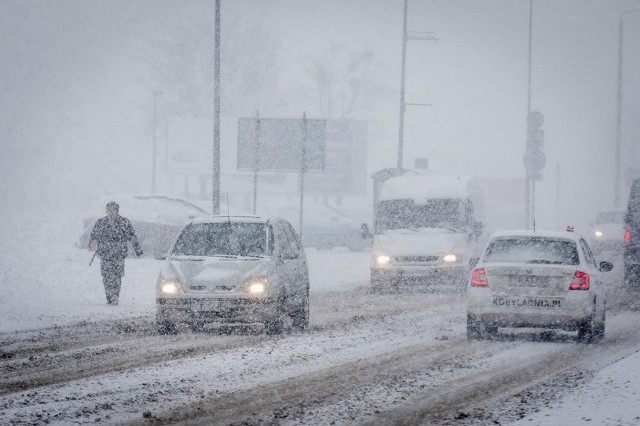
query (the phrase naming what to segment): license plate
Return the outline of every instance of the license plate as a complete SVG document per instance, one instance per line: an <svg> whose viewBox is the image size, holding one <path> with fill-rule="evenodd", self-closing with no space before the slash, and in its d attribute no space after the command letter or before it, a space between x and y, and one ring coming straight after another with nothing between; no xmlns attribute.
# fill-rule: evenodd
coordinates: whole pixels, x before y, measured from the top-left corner
<svg viewBox="0 0 640 426"><path fill-rule="evenodd" d="M190 306L193 311L219 311L223 309L223 304L219 301L214 300L210 301L205 300L203 301L197 300L199 301L191 301Z"/></svg>
<svg viewBox="0 0 640 426"><path fill-rule="evenodd" d="M549 285L550 281L550 277L540 276L518 275L512 277L509 281L511 285L515 286L538 287L545 287Z"/></svg>
<svg viewBox="0 0 640 426"><path fill-rule="evenodd" d="M493 300L493 305L496 306L506 307L521 308L561 308L562 304L560 299L546 299L524 298L516 298L498 297L494 297Z"/></svg>

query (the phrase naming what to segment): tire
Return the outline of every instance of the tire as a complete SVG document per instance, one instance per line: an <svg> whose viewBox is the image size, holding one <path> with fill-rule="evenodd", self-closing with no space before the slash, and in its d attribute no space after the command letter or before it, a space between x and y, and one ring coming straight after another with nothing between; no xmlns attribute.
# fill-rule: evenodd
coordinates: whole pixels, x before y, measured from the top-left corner
<svg viewBox="0 0 640 426"><path fill-rule="evenodd" d="M285 302L286 300L284 296L280 296L282 297L278 297L274 313L265 321L265 331L267 335L275 335L283 333L283 317L286 313L284 307Z"/></svg>
<svg viewBox="0 0 640 426"><path fill-rule="evenodd" d="M296 330L303 331L308 329L309 323L309 286L307 283L306 291L305 293L297 297L299 303L296 306L295 310L291 313L292 323L292 328Z"/></svg>
<svg viewBox="0 0 640 426"><path fill-rule="evenodd" d="M170 321L164 320L157 320L156 325L156 329L157 327L158 334L165 335L175 334L177 333L176 324Z"/></svg>
<svg viewBox="0 0 640 426"><path fill-rule="evenodd" d="M594 339L598 340L602 340L605 336L606 320L606 305L607 304L603 305L603 311L602 318L601 322L595 325L594 330Z"/></svg>
<svg viewBox="0 0 640 426"><path fill-rule="evenodd" d="M597 332L596 330L595 309L595 302L594 307L590 316L588 320L583 323L578 329L578 340L584 343L592 343Z"/></svg>
<svg viewBox="0 0 640 426"><path fill-rule="evenodd" d="M469 315L467 317L467 338L470 340L477 340L493 338L497 335L498 327L494 325L490 325L476 320L473 316Z"/></svg>

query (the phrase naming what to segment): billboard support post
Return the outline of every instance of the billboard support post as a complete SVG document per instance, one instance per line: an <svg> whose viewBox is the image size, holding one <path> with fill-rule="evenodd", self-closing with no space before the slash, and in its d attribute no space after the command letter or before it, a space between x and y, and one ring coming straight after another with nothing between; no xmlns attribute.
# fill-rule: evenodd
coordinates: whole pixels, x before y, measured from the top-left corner
<svg viewBox="0 0 640 426"><path fill-rule="evenodd" d="M302 141L300 161L300 178L299 182L300 196L299 219L299 235L302 240L303 228L303 215L304 193L304 176L307 166L306 164L307 160L306 156L307 134L307 125L306 110L303 114L302 127L303 125L302 134Z"/></svg>
<svg viewBox="0 0 640 426"><path fill-rule="evenodd" d="M254 165L253 188L253 214L255 215L257 211L257 197L258 177L260 154L260 123L259 112L260 111L256 110L255 137L255 160Z"/></svg>

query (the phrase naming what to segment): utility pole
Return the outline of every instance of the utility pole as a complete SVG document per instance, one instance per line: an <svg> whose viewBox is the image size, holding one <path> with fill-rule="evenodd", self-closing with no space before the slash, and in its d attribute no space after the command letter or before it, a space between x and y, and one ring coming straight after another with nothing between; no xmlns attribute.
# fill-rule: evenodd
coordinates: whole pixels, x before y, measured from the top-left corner
<svg viewBox="0 0 640 426"><path fill-rule="evenodd" d="M157 121L158 123L157 115L158 117L157 108L157 97L164 93L161 91L153 91L153 118L152 141L152 194L156 194L156 186L157 152Z"/></svg>
<svg viewBox="0 0 640 426"><path fill-rule="evenodd" d="M527 119L528 121L531 113L531 92L532 70L532 24L533 0L530 0L529 27L528 58L528 85L527 108ZM525 176L525 229L531 229L531 218L532 214L531 207L531 198L532 192L531 188L534 181L532 180L528 169L525 169Z"/></svg>
<svg viewBox="0 0 640 426"><path fill-rule="evenodd" d="M214 53L214 110L213 155L213 167L212 190L212 214L216 215L220 213L220 0L215 0L215 30Z"/></svg>
<svg viewBox="0 0 640 426"><path fill-rule="evenodd" d="M397 169L403 169L403 148L404 126L404 117L407 104L405 101L405 86L406 50L407 40L428 40L433 41L437 40L431 32L422 32L414 31L410 33L407 30L407 22L408 0L404 0L403 29L402 57L401 74L400 101L399 128ZM420 105L431 106L427 104L410 104L413 105Z"/></svg>
<svg viewBox="0 0 640 426"><path fill-rule="evenodd" d="M617 86L617 102L615 151L614 170L614 207L619 209L621 194L621 169L622 121L622 99L623 77L623 47L624 29L623 27L625 14L636 12L640 12L640 9L632 9L621 12L619 23L618 53Z"/></svg>

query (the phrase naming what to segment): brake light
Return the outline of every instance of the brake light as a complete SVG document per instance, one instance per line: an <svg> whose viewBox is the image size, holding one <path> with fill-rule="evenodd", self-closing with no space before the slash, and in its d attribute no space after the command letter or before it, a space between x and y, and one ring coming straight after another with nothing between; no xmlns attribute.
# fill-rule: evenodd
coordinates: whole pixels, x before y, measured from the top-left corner
<svg viewBox="0 0 640 426"><path fill-rule="evenodd" d="M488 286L488 281L487 279L485 270L482 268L477 268L479 269L474 269L471 273L471 278L470 282L471 286L485 287Z"/></svg>
<svg viewBox="0 0 640 426"><path fill-rule="evenodd" d="M629 242L631 238L631 232L630 230L626 230L624 234L624 240L627 242Z"/></svg>
<svg viewBox="0 0 640 426"><path fill-rule="evenodd" d="M590 286L590 278L589 274L581 271L576 271L572 281L569 288L571 290L588 290Z"/></svg>

